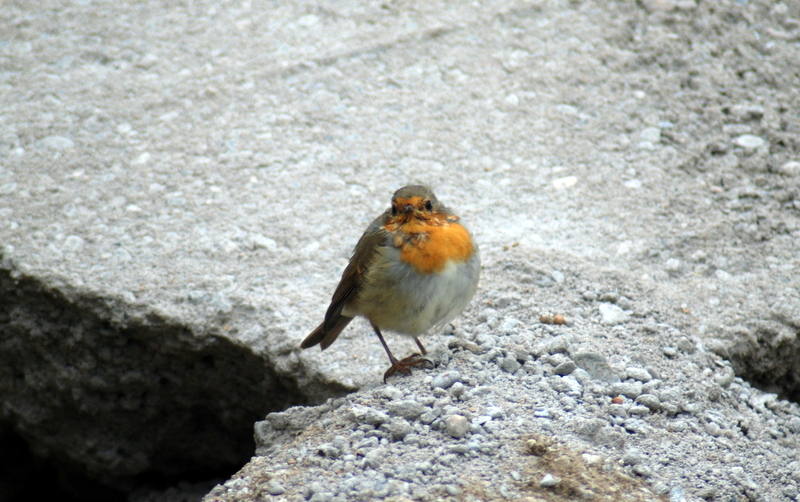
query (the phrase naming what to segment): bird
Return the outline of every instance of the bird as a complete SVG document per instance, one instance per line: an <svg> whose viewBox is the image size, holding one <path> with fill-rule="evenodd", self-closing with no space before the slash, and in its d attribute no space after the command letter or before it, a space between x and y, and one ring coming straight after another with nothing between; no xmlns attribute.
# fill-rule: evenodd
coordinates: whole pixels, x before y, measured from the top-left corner
<svg viewBox="0 0 800 502"><path fill-rule="evenodd" d="M390 206L370 224L359 240L335 290L323 321L303 341L299 347L306 349L319 345L323 351L333 343L355 316L362 316L368 320L388 355L391 365L384 375L384 382L397 371L411 373L411 367L429 362L425 357L427 351L418 337L433 328L438 330L459 315L472 299L477 289L480 273L480 258L478 245L453 211L441 203L429 187L421 185L409 185L394 191ZM399 360L392 354L383 336L383 330L411 337L421 351Z"/></svg>

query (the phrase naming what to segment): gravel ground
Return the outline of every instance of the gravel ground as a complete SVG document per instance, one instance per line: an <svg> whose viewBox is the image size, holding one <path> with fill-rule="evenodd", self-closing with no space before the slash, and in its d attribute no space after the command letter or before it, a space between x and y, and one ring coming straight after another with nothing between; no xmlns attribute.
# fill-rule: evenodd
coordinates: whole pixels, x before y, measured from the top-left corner
<svg viewBox="0 0 800 502"><path fill-rule="evenodd" d="M735 374L731 364L667 321L670 315L640 296L644 291L631 287L636 281L600 277L576 266L531 280L509 265L523 263L527 254L518 248L488 267L494 279L519 283L493 296L487 293L456 326L437 341L440 346L431 359L435 367L392 378L387 386L377 382L381 373L376 367L375 385L316 407L297 407L270 415L256 425L257 456L232 479L214 489L204 500L476 500L512 499L545 500L796 500L800 471L797 452L800 429L800 407L754 388ZM572 306L563 325L542 323L535 305L545 301ZM591 276L597 289L583 289ZM614 286L628 284L627 297Z"/></svg>
<svg viewBox="0 0 800 502"><path fill-rule="evenodd" d="M330 406L258 423L258 456L213 497L284 487L283 498L347 496L348 475L382 494L444 496L489 498L516 494L544 498L635 484L666 498L736 500L796 500L797 403L800 399L800 71L800 2L661 0L626 1L502 0L475 2L193 0L189 1L5 0L0 5L0 352L0 431L21 437L36 455L143 500L173 500L203 491L202 484L158 492L143 479L178 481L209 472L232 472L250 459L252 422L294 404ZM387 359L365 323L354 323L329 351L299 351L299 342L320 320L353 244L398 186L426 183L463 218L481 246L484 269L476 300L452 328L424 340L437 354L437 367L392 380L388 396L380 381ZM438 392L424 380L457 370L461 380ZM423 466L415 474L397 472L395 451ZM419 417L404 416L391 403L415 400ZM541 314L566 316L567 325L542 324ZM412 349L391 335L388 341L397 355ZM457 440L446 431L464 425L472 430ZM546 473L562 481L537 492Z"/></svg>

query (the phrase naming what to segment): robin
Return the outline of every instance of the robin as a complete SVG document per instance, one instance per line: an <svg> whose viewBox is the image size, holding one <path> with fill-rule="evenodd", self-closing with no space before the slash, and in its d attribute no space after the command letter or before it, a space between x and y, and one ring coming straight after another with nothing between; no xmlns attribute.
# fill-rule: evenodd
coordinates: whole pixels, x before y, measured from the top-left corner
<svg viewBox="0 0 800 502"><path fill-rule="evenodd" d="M384 373L384 382L397 371L410 373L410 368L423 363L427 352L418 337L430 329L442 327L462 311L474 295L478 284L480 269L479 251L470 234L452 211L440 203L429 187L417 185L402 187L393 194L390 208L372 222L356 244L353 254L334 293L323 322L306 337L300 347L304 349L319 345L323 351L330 346L355 316L361 315L369 321L388 355L392 366ZM421 351L399 361L394 357L381 333L388 330L412 337Z"/></svg>

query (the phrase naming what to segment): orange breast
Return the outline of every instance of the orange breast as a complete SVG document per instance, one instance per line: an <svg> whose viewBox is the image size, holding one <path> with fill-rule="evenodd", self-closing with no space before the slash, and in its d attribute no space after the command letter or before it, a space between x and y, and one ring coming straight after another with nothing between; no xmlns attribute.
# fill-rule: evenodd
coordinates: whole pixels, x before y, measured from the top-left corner
<svg viewBox="0 0 800 502"><path fill-rule="evenodd" d="M446 221L441 221L436 225L427 224L423 222L413 220L401 226L400 233L395 239L395 243L401 250L400 259L414 268L417 272L425 274L440 272L444 269L448 261L462 262L466 261L472 256L474 249L470 235L466 229L458 223Z"/></svg>

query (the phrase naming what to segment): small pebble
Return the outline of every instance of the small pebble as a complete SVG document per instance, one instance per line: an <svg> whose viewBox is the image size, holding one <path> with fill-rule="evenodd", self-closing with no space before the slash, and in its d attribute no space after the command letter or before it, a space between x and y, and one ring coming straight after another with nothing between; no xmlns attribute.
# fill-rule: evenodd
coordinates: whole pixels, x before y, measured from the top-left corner
<svg viewBox="0 0 800 502"><path fill-rule="evenodd" d="M466 390L466 386L464 385L460 382L455 382L452 386L450 390L451 395L456 398L460 397L465 394Z"/></svg>
<svg viewBox="0 0 800 502"><path fill-rule="evenodd" d="M65 137L59 136L49 136L42 139L37 142L37 145L43 148L55 151L62 151L75 148L74 142L70 139Z"/></svg>
<svg viewBox="0 0 800 502"><path fill-rule="evenodd" d="M657 127L647 127L641 131L640 136L640 140L649 142L653 144L659 143L661 139L661 129Z"/></svg>
<svg viewBox="0 0 800 502"><path fill-rule="evenodd" d="M658 411L660 408L660 400L655 395L651 394L642 394L637 396L635 402L639 404L643 405L653 411Z"/></svg>
<svg viewBox="0 0 800 502"><path fill-rule="evenodd" d="M600 301L605 302L612 303L616 303L620 298L620 297L619 293L615 292L606 292L600 296Z"/></svg>
<svg viewBox="0 0 800 502"><path fill-rule="evenodd" d="M624 465L628 465L633 466L641 463L643 459L641 454L637 452L626 452L622 457L622 461Z"/></svg>
<svg viewBox="0 0 800 502"><path fill-rule="evenodd" d="M459 439L464 437L470 429L470 423L468 419L461 415L449 415L444 421L446 431L453 437Z"/></svg>
<svg viewBox="0 0 800 502"><path fill-rule="evenodd" d="M611 385L610 388L610 395L614 396L621 395L631 399L635 399L642 394L642 388L643 386L641 382L619 382Z"/></svg>
<svg viewBox="0 0 800 502"><path fill-rule="evenodd" d="M547 347L547 352L550 354L569 353L569 342L566 336L558 336L550 341Z"/></svg>
<svg viewBox="0 0 800 502"><path fill-rule="evenodd" d="M680 486L676 486L670 490L669 497L669 502L685 502L686 500L685 495L683 490Z"/></svg>
<svg viewBox="0 0 800 502"><path fill-rule="evenodd" d="M539 485L544 488L554 487L560 483L561 479L558 477L546 473L540 481Z"/></svg>
<svg viewBox="0 0 800 502"><path fill-rule="evenodd" d="M267 490L270 495L276 496L285 493L285 488L277 481L273 480L268 483Z"/></svg>
<svg viewBox="0 0 800 502"><path fill-rule="evenodd" d="M791 177L800 176L800 162L796 161L789 161L782 165L778 168L778 172L783 175Z"/></svg>
<svg viewBox="0 0 800 502"><path fill-rule="evenodd" d="M427 410L423 405L416 401L412 400L403 400L399 401L393 401L389 403L387 407L390 415L400 416L409 420L415 420Z"/></svg>
<svg viewBox="0 0 800 502"><path fill-rule="evenodd" d="M670 489L669 488L666 484L662 482L659 482L654 485L653 490L656 494L660 496L669 493Z"/></svg>
<svg viewBox="0 0 800 502"><path fill-rule="evenodd" d="M599 309L602 320L600 321L605 325L612 326L622 324L628 321L630 317L623 309L616 305L611 303L600 303Z"/></svg>
<svg viewBox="0 0 800 502"><path fill-rule="evenodd" d="M557 366L553 369L554 374L558 375L565 376L570 374L578 368L574 361L570 360L562 363Z"/></svg>
<svg viewBox="0 0 800 502"><path fill-rule="evenodd" d="M738 137L732 141L736 145L746 149L755 149L763 145L765 142L761 137L749 134L744 134Z"/></svg>
<svg viewBox="0 0 800 502"><path fill-rule="evenodd" d="M433 378L430 384L432 389L437 388L448 389L455 383L461 381L461 374L457 371L446 371Z"/></svg>
<svg viewBox="0 0 800 502"><path fill-rule="evenodd" d="M620 378L609 364L606 358L602 354L591 352L580 352L573 355L572 359L577 365L588 373L592 379L608 383L619 382Z"/></svg>
<svg viewBox="0 0 800 502"><path fill-rule="evenodd" d="M500 367L505 371L509 373L514 373L521 368L521 364L513 357L509 356L501 359L499 363Z"/></svg>
<svg viewBox="0 0 800 502"><path fill-rule="evenodd" d="M647 370L643 368L634 367L630 367L626 369L627 377L636 380L640 381L644 383L649 382L652 378L651 374Z"/></svg>

